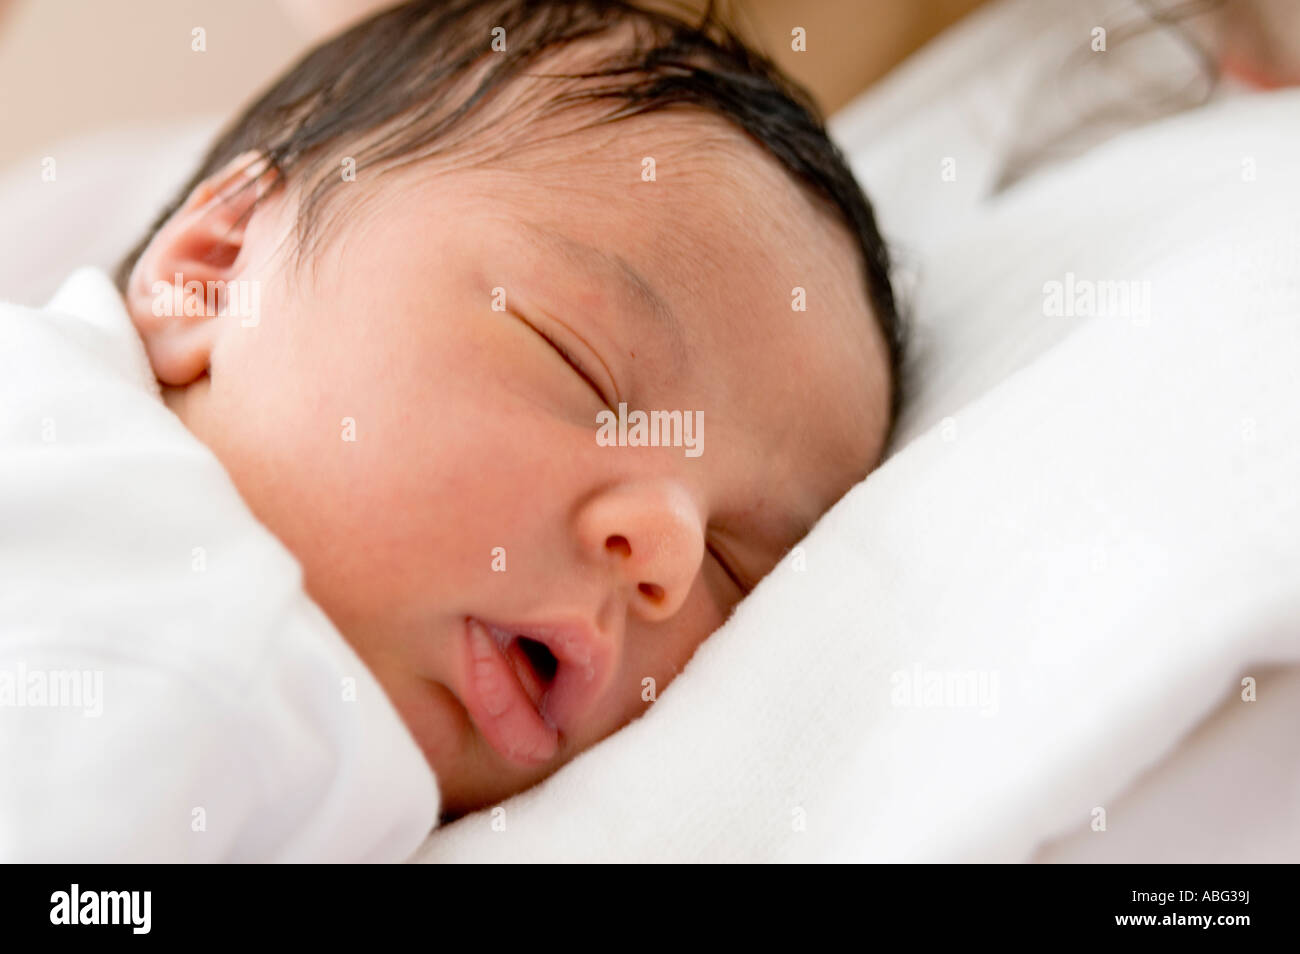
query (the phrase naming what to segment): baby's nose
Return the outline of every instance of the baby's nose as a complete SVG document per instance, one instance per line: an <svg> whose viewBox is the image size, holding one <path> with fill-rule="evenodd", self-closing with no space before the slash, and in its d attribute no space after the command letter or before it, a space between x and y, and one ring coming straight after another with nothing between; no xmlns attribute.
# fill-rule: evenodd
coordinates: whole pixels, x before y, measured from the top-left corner
<svg viewBox="0 0 1300 954"><path fill-rule="evenodd" d="M700 567L705 549L704 524L698 505L684 485L671 479L622 482L599 494L586 505L579 516L579 537L587 556L607 568L615 585L624 591L629 611L650 622L674 616L685 600Z"/></svg>

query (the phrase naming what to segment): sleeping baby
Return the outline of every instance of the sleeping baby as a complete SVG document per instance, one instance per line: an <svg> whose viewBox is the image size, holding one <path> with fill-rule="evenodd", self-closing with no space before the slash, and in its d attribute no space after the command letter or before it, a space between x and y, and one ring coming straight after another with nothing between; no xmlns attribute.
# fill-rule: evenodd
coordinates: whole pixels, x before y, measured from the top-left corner
<svg viewBox="0 0 1300 954"><path fill-rule="evenodd" d="M0 748L21 778L0 795L0 857L15 859L404 859L434 825L520 792L646 711L706 638L827 509L881 460L898 407L901 341L884 248L869 205L805 96L710 16L696 25L608 0L410 2L381 13L315 48L225 129L187 185L110 280L94 269L76 272L44 311L5 306L0 374L4 401L0 568L14 584L1 598L0 671L15 674L0 719ZM100 674L99 715L56 704L82 674Z"/></svg>

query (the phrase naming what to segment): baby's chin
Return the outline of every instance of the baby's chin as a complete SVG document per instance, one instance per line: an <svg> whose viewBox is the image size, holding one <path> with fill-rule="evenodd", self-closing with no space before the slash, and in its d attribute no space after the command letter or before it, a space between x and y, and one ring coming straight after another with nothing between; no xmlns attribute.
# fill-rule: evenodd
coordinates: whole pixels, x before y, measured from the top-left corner
<svg viewBox="0 0 1300 954"><path fill-rule="evenodd" d="M370 664L437 778L442 820L448 821L497 803L533 785L551 774L569 758L562 749L554 759L530 769L508 763L495 752L478 731L463 704L446 685L414 674L397 675L378 664Z"/></svg>

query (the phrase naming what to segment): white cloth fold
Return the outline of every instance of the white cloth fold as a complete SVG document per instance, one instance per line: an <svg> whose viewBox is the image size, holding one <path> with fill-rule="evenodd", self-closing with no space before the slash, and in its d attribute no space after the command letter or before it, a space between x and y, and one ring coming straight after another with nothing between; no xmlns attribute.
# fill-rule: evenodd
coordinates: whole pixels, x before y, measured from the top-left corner
<svg viewBox="0 0 1300 954"><path fill-rule="evenodd" d="M0 767L0 861L327 860L401 861L437 823L438 789L433 774L380 685L302 588L300 565L254 517L219 463L166 406L120 296L103 271L84 267L70 276L44 310L0 304Z"/></svg>

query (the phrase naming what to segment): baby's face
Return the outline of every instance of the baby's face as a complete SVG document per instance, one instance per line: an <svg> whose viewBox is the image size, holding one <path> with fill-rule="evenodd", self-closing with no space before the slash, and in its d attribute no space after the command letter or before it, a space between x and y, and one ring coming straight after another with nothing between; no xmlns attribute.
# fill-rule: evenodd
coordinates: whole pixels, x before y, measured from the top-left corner
<svg viewBox="0 0 1300 954"><path fill-rule="evenodd" d="M552 143L517 166L431 174L416 164L398 174L340 186L376 190L376 199L335 228L315 266L294 277L271 261L295 213L292 194L281 194L255 211L229 277L261 281L260 322L214 319L207 375L167 393L168 404L222 460L253 510L301 560L308 589L384 685L437 774L447 815L482 807L534 783L647 709L742 596L878 458L886 427L887 363L848 233L809 203L773 160L717 119L658 113ZM597 415L677 410L692 423L691 446L610 446Z"/></svg>

